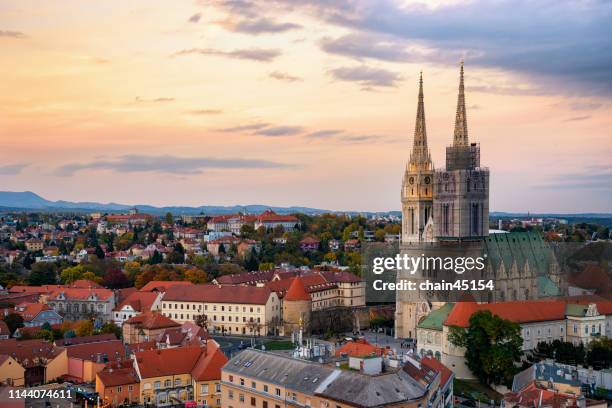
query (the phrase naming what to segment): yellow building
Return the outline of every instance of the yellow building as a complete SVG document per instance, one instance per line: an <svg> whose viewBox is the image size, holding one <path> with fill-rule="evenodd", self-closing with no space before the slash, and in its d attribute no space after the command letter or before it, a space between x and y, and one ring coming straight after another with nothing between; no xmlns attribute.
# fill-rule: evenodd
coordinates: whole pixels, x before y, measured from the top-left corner
<svg viewBox="0 0 612 408"><path fill-rule="evenodd" d="M175 348L150 350L134 353L134 366L140 382L140 403L154 404L160 406L189 402L195 402L199 405L219 407L221 402L220 387L221 367L226 363L227 359L215 341L209 340L206 344Z"/></svg>
<svg viewBox="0 0 612 408"><path fill-rule="evenodd" d="M24 386L24 382L25 370L15 359L8 355L0 355L0 383L18 387Z"/></svg>
<svg viewBox="0 0 612 408"><path fill-rule="evenodd" d="M231 286L208 285L175 286L168 289L162 300L162 314L178 322L194 321L200 315L206 315L209 331L243 335L264 335L273 329L273 322L280 319L281 311L280 302L276 293L265 287Z"/></svg>

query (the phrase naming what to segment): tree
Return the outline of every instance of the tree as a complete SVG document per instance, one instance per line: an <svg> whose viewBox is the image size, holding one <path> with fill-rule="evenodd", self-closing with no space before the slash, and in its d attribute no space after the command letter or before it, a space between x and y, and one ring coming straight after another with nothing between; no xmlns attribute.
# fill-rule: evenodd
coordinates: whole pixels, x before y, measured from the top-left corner
<svg viewBox="0 0 612 408"><path fill-rule="evenodd" d="M63 284L69 284L75 281L83 278L83 275L86 271L83 265L79 263L79 265L71 267L66 268L60 272L60 279Z"/></svg>
<svg viewBox="0 0 612 408"><path fill-rule="evenodd" d="M83 320L77 326L75 331L77 336L80 337L87 336L91 336L93 333L94 328L93 323L91 320Z"/></svg>
<svg viewBox="0 0 612 408"><path fill-rule="evenodd" d="M8 327L11 334L12 334L16 331L15 330L21 327L24 327L24 322L23 318L20 314L14 313L9 313L4 319L4 321Z"/></svg>
<svg viewBox="0 0 612 408"><path fill-rule="evenodd" d="M130 283L128 278L121 270L117 269L112 269L105 274L103 278L103 286L104 286L110 289L115 289L124 288L130 286Z"/></svg>
<svg viewBox="0 0 612 408"><path fill-rule="evenodd" d="M155 249L153 254L149 259L149 264L153 265L162 263L163 261L163 257L161 253L156 250Z"/></svg>
<svg viewBox="0 0 612 408"><path fill-rule="evenodd" d="M468 329L452 327L449 339L453 345L466 348L465 354L467 365L473 374L484 384L509 384L519 368L514 364L519 361L522 354L521 348L523 342L520 332L520 326L516 323L501 318L488 311L479 311L470 316Z"/></svg>
<svg viewBox="0 0 612 408"><path fill-rule="evenodd" d="M191 282L191 283L198 284L206 283L207 279L207 274L203 270L192 268L193 269L188 269L185 273L185 279Z"/></svg>
<svg viewBox="0 0 612 408"><path fill-rule="evenodd" d="M55 284L57 281L57 268L55 264L47 262L39 262L32 265L31 273L28 278L29 285L36 285Z"/></svg>
<svg viewBox="0 0 612 408"><path fill-rule="evenodd" d="M117 338L121 338L122 333L121 328L116 325L112 322L107 322L96 332L99 334L114 334Z"/></svg>
<svg viewBox="0 0 612 408"><path fill-rule="evenodd" d="M612 339L606 337L602 337L597 339L593 339L589 345L589 350L587 356L587 360L588 364L593 366L596 369L605 369L609 368L612 364Z"/></svg>
<svg viewBox="0 0 612 408"><path fill-rule="evenodd" d="M96 245L95 248L95 254L99 259L103 259L105 258L105 254L100 245Z"/></svg>
<svg viewBox="0 0 612 408"><path fill-rule="evenodd" d="M195 324L207 330L208 324L207 315L203 314L195 316L194 320Z"/></svg>
<svg viewBox="0 0 612 408"><path fill-rule="evenodd" d="M173 225L174 224L174 220L173 216L171 212L167 212L165 215L165 223L171 225Z"/></svg>

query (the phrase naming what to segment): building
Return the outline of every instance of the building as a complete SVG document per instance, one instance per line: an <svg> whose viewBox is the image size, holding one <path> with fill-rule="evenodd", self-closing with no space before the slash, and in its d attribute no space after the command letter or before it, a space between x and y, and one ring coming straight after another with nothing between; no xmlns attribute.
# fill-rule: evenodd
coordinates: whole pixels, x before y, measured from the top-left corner
<svg viewBox="0 0 612 408"><path fill-rule="evenodd" d="M372 359L360 366L360 361L356 361L357 366L356 370L294 358L279 354L252 349L248 349L233 357L223 368L221 381L222 395L222 406L236 408L257 407L278 408L288 406L345 408L352 407L394 407L411 408L426 407L433 394L437 393L437 389L429 389L412 377L398 365L394 367L389 366L385 371L381 371L382 359L378 358ZM365 374L368 369L373 369L374 374Z"/></svg>
<svg viewBox="0 0 612 408"><path fill-rule="evenodd" d="M140 385L138 375L133 366L133 361L129 361L120 363L110 363L102 370L96 374L96 391L100 397L101 403L108 404L113 407L121 405L134 404L138 403L140 399Z"/></svg>
<svg viewBox="0 0 612 408"><path fill-rule="evenodd" d="M551 247L536 233L489 233L489 170L481 165L479 144L470 142L468 135L463 62L461 66L453 142L446 150L446 163L443 169L434 169L428 148L423 99L423 78L420 79L416 124L413 145L402 183L402 228L400 253L412 258L423 257L437 258L458 257L486 258L484 270L463 275L461 279L495 279L495 290L476 292L480 302L522 300L564 295L564 285L559 274L559 267ZM416 338L417 324L433 310L445 302L458 300L447 298L432 298L429 294L416 291L398 291L396 296L395 335L401 338ZM452 270L442 270L438 267L431 266L412 273L404 270L397 274L397 281L408 279L417 284L434 275L438 281L455 281L457 274ZM460 296L459 290L453 295Z"/></svg>
<svg viewBox="0 0 612 408"><path fill-rule="evenodd" d="M0 320L0 340L5 340L10 338L11 334L9 328L5 322L3 321L5 320Z"/></svg>
<svg viewBox="0 0 612 408"><path fill-rule="evenodd" d="M19 373L20 377L14 382L23 378L23 384L27 387L50 382L66 374L68 370L67 353L65 348L57 347L43 340L26 340L18 341L16 339L0 340L0 355L9 355L24 368L23 376Z"/></svg>
<svg viewBox="0 0 612 408"><path fill-rule="evenodd" d="M168 328L180 327L180 324L158 312L151 312L149 313L142 313L132 317L124 322L122 327L123 339L125 343L130 344L140 343L154 340Z"/></svg>
<svg viewBox="0 0 612 408"><path fill-rule="evenodd" d="M62 323L63 319L61 316L47 305L40 303L22 303L15 306L14 312L22 316L24 325L26 327L41 326L47 323L53 325Z"/></svg>
<svg viewBox="0 0 612 408"><path fill-rule="evenodd" d="M311 296L306 290L301 277L296 277L292 279L291 284L283 297L282 308L282 319L285 336L304 328L308 328L311 320L312 302Z"/></svg>
<svg viewBox="0 0 612 408"><path fill-rule="evenodd" d="M20 387L24 387L25 374L25 370L18 361L11 356L6 354L0 354L0 384L5 384L11 386Z"/></svg>
<svg viewBox="0 0 612 408"><path fill-rule="evenodd" d="M113 322L120 328L125 321L139 314L159 310L161 305L161 299L164 294L156 291L146 292L148 291L138 291L127 295L129 296L113 309Z"/></svg>
<svg viewBox="0 0 612 408"><path fill-rule="evenodd" d="M53 309L59 314L65 318L71 320L77 320L94 318L100 322L106 322L112 319L112 311L115 306L115 297L113 291L108 289L92 287L88 288L70 287L61 287L51 292L48 296L46 300L47 305Z"/></svg>
<svg viewBox="0 0 612 408"><path fill-rule="evenodd" d="M26 250L30 252L42 251L44 247L44 242L41 240L33 238L29 239L25 242Z"/></svg>
<svg viewBox="0 0 612 408"><path fill-rule="evenodd" d="M227 359L215 341L209 341L203 346L193 346L136 352L133 356L134 365L140 384L140 404L152 403L158 406L163 406L189 402L194 402L199 406L221 407L221 389L220 384L221 370Z"/></svg>
<svg viewBox="0 0 612 408"><path fill-rule="evenodd" d="M274 322L280 320L281 310L280 302L276 293L265 287L234 286L206 285L176 286L168 289L162 300L162 314L178 322L194 321L199 315L206 315L209 331L243 335L259 335L266 334L273 328Z"/></svg>
<svg viewBox="0 0 612 408"><path fill-rule="evenodd" d="M420 323L417 329L418 349L422 355L432 355L453 371L458 378L474 378L467 366L464 358L465 350L452 344L448 339L451 327L469 328L469 319L476 311L488 311L502 318L519 324L523 343L522 350L527 351L535 349L540 342L550 342L557 340L570 342L575 345L582 344L587 345L595 338L612 335L612 301L602 300L590 303L575 303L581 300L560 298L556 300L537 300L487 303L481 304L471 301L458 302L451 306L446 305L432 313Z"/></svg>
<svg viewBox="0 0 612 408"><path fill-rule="evenodd" d="M96 378L96 374L103 370L107 363L120 361L125 359L125 349L121 340L114 339L114 340L68 345L66 345L68 361L68 371L67 375L70 380L77 383L86 382L93 382Z"/></svg>
<svg viewBox="0 0 612 408"><path fill-rule="evenodd" d="M274 229L280 227L285 231L290 232L294 231L300 224L299 220L296 216L290 215L280 215L269 209L258 216L254 222L254 228L257 229L263 227L267 230Z"/></svg>

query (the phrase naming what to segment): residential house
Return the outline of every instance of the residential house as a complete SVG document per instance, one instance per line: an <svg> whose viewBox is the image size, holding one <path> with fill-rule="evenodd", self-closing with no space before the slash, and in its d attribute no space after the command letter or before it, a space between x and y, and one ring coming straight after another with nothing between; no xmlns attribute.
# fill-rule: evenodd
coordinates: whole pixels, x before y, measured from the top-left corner
<svg viewBox="0 0 612 408"><path fill-rule="evenodd" d="M95 380L97 373L103 370L106 364L110 361L119 361L126 358L125 349L121 340L113 340L88 343L66 345L68 360L68 371L67 375L70 380L74 382L91 382Z"/></svg>
<svg viewBox="0 0 612 408"><path fill-rule="evenodd" d="M140 399L140 384L137 372L134 368L132 359L121 363L113 362L109 363L105 368L96 374L96 391L100 398L100 402L105 405L107 404L113 407L121 405L137 404Z"/></svg>
<svg viewBox="0 0 612 408"><path fill-rule="evenodd" d="M23 377L24 386L27 387L50 382L68 373L67 353L65 348L57 347L43 340L26 340L18 341L15 339L8 340L0 340L0 355L9 355L21 365L25 370Z"/></svg>
<svg viewBox="0 0 612 408"><path fill-rule="evenodd" d="M128 344L139 343L154 340L166 329L179 326L181 325L160 313L156 312L149 312L147 313L142 313L132 317L124 322L122 329L124 342Z"/></svg>
<svg viewBox="0 0 612 408"><path fill-rule="evenodd" d="M105 288L90 288L62 287L51 292L47 299L47 304L66 319L75 320L95 318L99 322L105 322L112 319L112 311L115 306L115 297L113 291Z"/></svg>
<svg viewBox="0 0 612 408"><path fill-rule="evenodd" d="M159 310L161 305L161 299L163 295L162 293L155 291L150 292L142 291L138 291L132 293L117 306L113 309L113 322L120 328L125 321L139 314Z"/></svg>
<svg viewBox="0 0 612 408"><path fill-rule="evenodd" d="M42 303L26 303L28 302L19 304L15 307L14 312L22 316L24 327L41 326L47 323L53 325L62 323L63 319L61 316L47 305Z"/></svg>
<svg viewBox="0 0 612 408"><path fill-rule="evenodd" d="M23 387L25 384L25 370L17 360L10 355L6 354L0 354L0 384L5 384L10 386L19 387Z"/></svg>
<svg viewBox="0 0 612 408"><path fill-rule="evenodd" d="M303 252L313 251L317 251L319 248L320 241L317 239L313 237L307 237L303 239L299 242L300 248Z"/></svg>

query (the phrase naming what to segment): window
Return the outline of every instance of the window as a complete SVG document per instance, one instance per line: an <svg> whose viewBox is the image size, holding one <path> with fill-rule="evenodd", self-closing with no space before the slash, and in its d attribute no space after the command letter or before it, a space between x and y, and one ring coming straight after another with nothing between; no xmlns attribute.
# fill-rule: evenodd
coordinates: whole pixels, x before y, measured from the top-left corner
<svg viewBox="0 0 612 408"><path fill-rule="evenodd" d="M229 379L230 382L233 382L233 375L229 375L228 379Z"/></svg>
<svg viewBox="0 0 612 408"><path fill-rule="evenodd" d="M181 380L180 378L176 378L174 383L175 387L178 386L182 385L181 384Z"/></svg>
<svg viewBox="0 0 612 408"><path fill-rule="evenodd" d="M250 399L250 403L252 406L256 406L256 399L255 397L251 397Z"/></svg>
<svg viewBox="0 0 612 408"><path fill-rule="evenodd" d="M264 400L262 403L262 408L268 408L268 402Z"/></svg>
<svg viewBox="0 0 612 408"><path fill-rule="evenodd" d="M215 385L215 389L216 393L220 393L221 391L221 385L220 383L216 383Z"/></svg>
<svg viewBox="0 0 612 408"><path fill-rule="evenodd" d="M117 391L119 394L122 390L122 387L120 386L117 387Z"/></svg>
<svg viewBox="0 0 612 408"><path fill-rule="evenodd" d="M243 378L240 378L240 385L243 386L244 386L245 382Z"/></svg>
<svg viewBox="0 0 612 408"><path fill-rule="evenodd" d="M169 380L165 380L164 385L166 387L171 387L172 383L171 380L167 379Z"/></svg>
<svg viewBox="0 0 612 408"><path fill-rule="evenodd" d="M201 390L200 393L203 394L208 394L208 384L202 384L201 386Z"/></svg>
<svg viewBox="0 0 612 408"><path fill-rule="evenodd" d="M133 385L128 385L128 391L133 391Z"/></svg>
<svg viewBox="0 0 612 408"><path fill-rule="evenodd" d="M276 395L276 396L280 396L281 394L281 390L278 388L277 387L275 391Z"/></svg>
<svg viewBox="0 0 612 408"><path fill-rule="evenodd" d="M251 386L251 388L256 389L256 382L252 381Z"/></svg>
<svg viewBox="0 0 612 408"><path fill-rule="evenodd" d="M154 388L156 389L160 389L161 386L161 382L159 381L155 381Z"/></svg>
<svg viewBox="0 0 612 408"><path fill-rule="evenodd" d="M268 385L264 385L263 388L263 390L264 392L268 392Z"/></svg>
<svg viewBox="0 0 612 408"><path fill-rule="evenodd" d="M228 393L228 397L229 399L233 399L234 397L233 391L231 390L229 390Z"/></svg>
<svg viewBox="0 0 612 408"><path fill-rule="evenodd" d="M239 400L240 402L244 402L244 394L239 394Z"/></svg>

